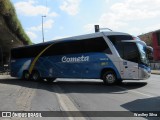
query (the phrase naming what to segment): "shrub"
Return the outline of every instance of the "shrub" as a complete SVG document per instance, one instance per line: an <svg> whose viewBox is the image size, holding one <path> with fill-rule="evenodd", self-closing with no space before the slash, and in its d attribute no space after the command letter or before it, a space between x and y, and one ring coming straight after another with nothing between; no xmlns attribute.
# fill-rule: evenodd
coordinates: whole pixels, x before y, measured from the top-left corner
<svg viewBox="0 0 160 120"><path fill-rule="evenodd" d="M5 21L7 26L13 34L15 34L17 37L18 38L23 42L23 44L27 45L28 44L32 44L31 40L30 39L25 32L19 20L18 19L16 12L16 11L13 5L10 1L11 0L0 0L0 13L3 17Z"/></svg>

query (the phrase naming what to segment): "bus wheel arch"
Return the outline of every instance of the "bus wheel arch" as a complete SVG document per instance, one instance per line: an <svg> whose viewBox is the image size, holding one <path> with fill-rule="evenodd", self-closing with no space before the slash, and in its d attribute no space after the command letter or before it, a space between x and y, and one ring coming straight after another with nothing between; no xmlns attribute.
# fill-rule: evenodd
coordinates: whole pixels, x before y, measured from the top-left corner
<svg viewBox="0 0 160 120"><path fill-rule="evenodd" d="M101 75L101 79L103 80L104 84L108 85L112 85L116 83L117 83L117 76L115 71L111 68L106 68L102 70Z"/></svg>
<svg viewBox="0 0 160 120"><path fill-rule="evenodd" d="M29 80L30 79L30 75L28 70L24 70L22 75L22 79Z"/></svg>
<svg viewBox="0 0 160 120"><path fill-rule="evenodd" d="M33 70L31 76L32 80L37 81L41 80L41 76L38 70Z"/></svg>
<svg viewBox="0 0 160 120"><path fill-rule="evenodd" d="M57 79L53 77L54 78L46 78L46 79L48 83L52 83Z"/></svg>

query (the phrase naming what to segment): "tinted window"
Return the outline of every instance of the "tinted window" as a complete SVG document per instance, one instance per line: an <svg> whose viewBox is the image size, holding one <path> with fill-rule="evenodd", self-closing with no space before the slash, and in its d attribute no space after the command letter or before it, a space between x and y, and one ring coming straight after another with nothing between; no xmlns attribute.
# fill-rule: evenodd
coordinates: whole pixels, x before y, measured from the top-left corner
<svg viewBox="0 0 160 120"><path fill-rule="evenodd" d="M104 52L108 54L111 54L111 52L107 44L103 38L101 37L97 37L99 38L93 38L89 39L79 40L69 41L56 43L54 44L43 53L42 56L49 56L56 55L71 54L83 53L94 52ZM40 44L42 45L37 45L31 46L20 48L13 49L11 52L12 58L24 58L35 57L47 47L51 44Z"/></svg>
<svg viewBox="0 0 160 120"><path fill-rule="evenodd" d="M107 44L103 38L104 37L99 37L97 38L86 39L85 42L85 46L86 52L104 52L108 54L111 54L111 50L109 48Z"/></svg>
<svg viewBox="0 0 160 120"><path fill-rule="evenodd" d="M38 45L34 46L29 46L20 48L16 48L11 50L11 57L14 58L28 58L37 56L41 51L47 47L47 45Z"/></svg>
<svg viewBox="0 0 160 120"><path fill-rule="evenodd" d="M47 50L43 55L44 56L58 55L69 54L87 53L90 52L104 52L110 54L111 52L107 44L102 37L98 37L100 38L94 38L79 40L72 41L68 41L60 43L57 43Z"/></svg>
<svg viewBox="0 0 160 120"><path fill-rule="evenodd" d="M139 61L139 53L138 48L136 44L137 43L129 43L125 42L127 43L123 43L123 53L122 58L129 61L138 63Z"/></svg>
<svg viewBox="0 0 160 120"><path fill-rule="evenodd" d="M123 43L119 42L120 43L115 44L115 48L116 48L121 58L123 58L123 53L124 55L123 51L124 51Z"/></svg>
<svg viewBox="0 0 160 120"><path fill-rule="evenodd" d="M123 40L133 40L133 37L129 35L110 35L112 36L107 36L114 45L118 42L121 42Z"/></svg>
<svg viewBox="0 0 160 120"><path fill-rule="evenodd" d="M125 40L133 40L133 37L129 35L110 35L112 36L107 36L113 44L121 57L123 58L123 52L124 48L123 47L123 43L120 41Z"/></svg>
<svg viewBox="0 0 160 120"><path fill-rule="evenodd" d="M81 41L75 41L67 43L66 44L66 54L71 54L84 53L85 52L84 41L80 40Z"/></svg>
<svg viewBox="0 0 160 120"><path fill-rule="evenodd" d="M51 46L43 55L44 56L60 55L66 54L70 54L83 53L84 51L84 47L83 49L84 46L82 41L71 41L67 42L57 43Z"/></svg>

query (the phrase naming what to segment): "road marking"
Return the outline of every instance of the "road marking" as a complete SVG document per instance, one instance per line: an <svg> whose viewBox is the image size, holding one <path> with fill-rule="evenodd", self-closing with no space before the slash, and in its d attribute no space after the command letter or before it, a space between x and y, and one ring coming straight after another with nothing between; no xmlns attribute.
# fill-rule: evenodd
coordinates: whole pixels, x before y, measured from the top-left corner
<svg viewBox="0 0 160 120"><path fill-rule="evenodd" d="M126 88L118 86L115 86L124 90L126 90L133 93L140 94L144 96L151 97L157 97L155 96L154 96L140 92L134 90L130 90ZM156 99L160 99L160 98L156 98Z"/></svg>
<svg viewBox="0 0 160 120"><path fill-rule="evenodd" d="M53 88L58 99L59 103L62 108L62 111L77 111L78 112L79 111L73 103L69 98L68 96L64 94L63 90L57 85L54 85ZM68 117L69 120L87 120L83 117ZM72 113L68 113L67 112L68 116L72 116ZM80 111L78 114L81 115Z"/></svg>

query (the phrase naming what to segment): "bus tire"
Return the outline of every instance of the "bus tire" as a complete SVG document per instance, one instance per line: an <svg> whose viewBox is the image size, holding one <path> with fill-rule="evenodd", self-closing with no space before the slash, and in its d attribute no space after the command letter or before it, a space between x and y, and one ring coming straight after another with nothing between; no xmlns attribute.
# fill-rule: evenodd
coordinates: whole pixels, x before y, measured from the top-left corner
<svg viewBox="0 0 160 120"><path fill-rule="evenodd" d="M107 71L103 73L102 78L105 85L112 85L116 83L117 81L116 76L114 72L110 70L111 71Z"/></svg>
<svg viewBox="0 0 160 120"><path fill-rule="evenodd" d="M34 72L33 70L31 77L32 75L32 80L35 81L40 81L41 79L40 74L36 69Z"/></svg>
<svg viewBox="0 0 160 120"><path fill-rule="evenodd" d="M30 80L30 75L28 71L27 70L23 72L22 79L26 80Z"/></svg>

